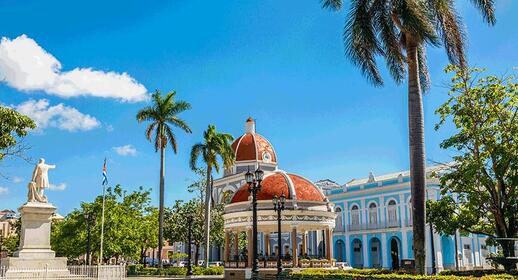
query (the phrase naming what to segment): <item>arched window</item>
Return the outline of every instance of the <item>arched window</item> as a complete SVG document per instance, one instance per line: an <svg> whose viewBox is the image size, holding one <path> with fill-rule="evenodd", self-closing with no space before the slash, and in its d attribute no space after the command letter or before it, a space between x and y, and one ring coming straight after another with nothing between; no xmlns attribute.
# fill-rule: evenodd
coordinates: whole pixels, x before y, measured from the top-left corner
<svg viewBox="0 0 518 280"><path fill-rule="evenodd" d="M339 231L343 230L342 217L342 209L338 207L335 209L336 217L335 224L337 231Z"/></svg>
<svg viewBox="0 0 518 280"><path fill-rule="evenodd" d="M397 206L395 201L394 200L390 200L388 204L387 211L388 221L389 225L391 225L397 223Z"/></svg>
<svg viewBox="0 0 518 280"><path fill-rule="evenodd" d="M359 225L360 223L360 214L359 209L357 205L354 205L351 209L351 225Z"/></svg>
<svg viewBox="0 0 518 280"><path fill-rule="evenodd" d="M378 220L377 210L377 206L374 202L369 204L369 210L368 208L369 214L369 224L377 224Z"/></svg>

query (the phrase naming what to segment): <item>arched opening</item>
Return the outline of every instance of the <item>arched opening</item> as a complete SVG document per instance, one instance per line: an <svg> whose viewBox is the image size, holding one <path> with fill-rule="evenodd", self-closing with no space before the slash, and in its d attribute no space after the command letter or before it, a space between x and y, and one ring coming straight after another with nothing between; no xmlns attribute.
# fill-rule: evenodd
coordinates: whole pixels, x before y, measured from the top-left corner
<svg viewBox="0 0 518 280"><path fill-rule="evenodd" d="M378 218L377 207L376 203L373 202L369 204L369 208L368 210L369 214L369 218L368 222L370 226L370 227L374 227L378 222Z"/></svg>
<svg viewBox="0 0 518 280"><path fill-rule="evenodd" d="M351 209L351 224L353 227L354 230L354 227L359 226L360 222L360 213L359 208L357 205L353 205Z"/></svg>
<svg viewBox="0 0 518 280"><path fill-rule="evenodd" d="M388 226L392 227L397 226L398 226L397 217L397 205L395 201L396 200L390 200L388 204L387 209Z"/></svg>
<svg viewBox="0 0 518 280"><path fill-rule="evenodd" d="M338 240L335 245L335 257L338 262L344 262L345 260L345 255L344 257L345 251L345 245L343 241L342 240Z"/></svg>
<svg viewBox="0 0 518 280"><path fill-rule="evenodd" d="M381 243L379 239L378 238L374 238L372 239L371 240L370 251L371 263L372 267L376 268L380 268L381 266L382 261L381 250Z"/></svg>
<svg viewBox="0 0 518 280"><path fill-rule="evenodd" d="M335 210L336 216L335 223L336 227L336 231L343 231L342 216L342 209L338 207Z"/></svg>
<svg viewBox="0 0 518 280"><path fill-rule="evenodd" d="M363 268L363 262L362 247L362 243L359 239L355 239L352 244L353 253L352 260L352 267L359 268Z"/></svg>
<svg viewBox="0 0 518 280"><path fill-rule="evenodd" d="M396 237L392 237L390 242L391 262L391 268L394 270L399 270L399 265L400 261L399 256L399 243Z"/></svg>

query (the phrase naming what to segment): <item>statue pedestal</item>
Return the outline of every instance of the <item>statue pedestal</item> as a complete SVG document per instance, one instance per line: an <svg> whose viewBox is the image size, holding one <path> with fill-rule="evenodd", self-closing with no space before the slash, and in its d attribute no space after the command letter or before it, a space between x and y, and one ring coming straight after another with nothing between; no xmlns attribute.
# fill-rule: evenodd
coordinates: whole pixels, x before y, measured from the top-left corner
<svg viewBox="0 0 518 280"><path fill-rule="evenodd" d="M21 215L21 233L19 250L14 253L14 257L3 259L0 265L7 268L7 275L16 275L21 273L26 274L30 271L45 270L51 269L54 274L63 275L68 274L67 263L67 258L55 258L55 252L51 250L50 242L51 218L55 212L56 208L51 203L28 202L18 209Z"/></svg>

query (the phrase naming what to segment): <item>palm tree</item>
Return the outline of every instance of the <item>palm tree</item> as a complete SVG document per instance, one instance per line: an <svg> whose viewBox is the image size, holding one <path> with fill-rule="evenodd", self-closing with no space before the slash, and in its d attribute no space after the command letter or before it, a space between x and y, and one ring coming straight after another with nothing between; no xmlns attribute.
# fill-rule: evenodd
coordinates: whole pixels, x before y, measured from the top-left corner
<svg viewBox="0 0 518 280"><path fill-rule="evenodd" d="M422 92L428 90L429 82L425 51L425 45L439 46L442 42L451 63L464 67L466 64L464 47L465 43L464 28L456 10L454 0L351 0L351 5L344 28L343 37L346 56L359 67L366 78L376 86L384 85L377 66L376 57L381 55L385 60L390 74L398 84L402 82L407 74L408 86L408 115L411 188L413 214L413 248L417 272L424 275L425 257L425 169L424 124L422 101ZM470 0L481 12L485 21L491 25L495 24L494 0ZM323 7L338 11L342 8L344 0L322 0Z"/></svg>
<svg viewBox="0 0 518 280"><path fill-rule="evenodd" d="M218 133L214 125L209 125L207 129L204 133L204 142L195 144L192 148L190 159L190 166L192 170L196 170L197 159L201 156L203 161L206 165L206 175L205 206L205 230L204 234L205 242L205 267L208 267L209 255L210 223L211 195L212 191L211 186L212 170L215 169L218 173L220 169L218 157L222 158L224 169L229 168L234 162L234 154L231 145L233 138L230 134L222 133Z"/></svg>
<svg viewBox="0 0 518 280"><path fill-rule="evenodd" d="M177 147L176 137L171 127L177 127L188 133L192 132L190 128L184 120L180 119L177 115L191 108L190 104L184 101L175 101L176 91L170 92L163 97L158 89L152 96L152 105L144 108L139 111L136 116L138 122L151 121L145 132L146 137L150 142L154 143L155 151L160 151L160 174L159 221L159 230L158 255L159 267L163 268L161 255L163 244L164 203L165 158L165 150L168 142L176 155Z"/></svg>

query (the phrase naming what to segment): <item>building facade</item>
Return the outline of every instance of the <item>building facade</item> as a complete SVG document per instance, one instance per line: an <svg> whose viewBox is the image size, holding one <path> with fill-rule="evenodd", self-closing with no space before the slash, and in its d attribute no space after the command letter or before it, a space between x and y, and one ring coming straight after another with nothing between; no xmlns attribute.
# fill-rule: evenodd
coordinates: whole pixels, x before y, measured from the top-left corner
<svg viewBox="0 0 518 280"><path fill-rule="evenodd" d="M409 171L375 177L371 172L367 178L353 180L343 186L326 190L328 199L335 204L336 226L333 234L334 250L335 259L339 262L346 262L355 267L398 269L404 260L413 261L412 236L412 215L410 181ZM461 269L489 268L491 266L486 261L487 255L497 249L486 245L484 236L474 234L462 235L457 232L456 236L441 235L434 231L431 235L431 229L426 231L426 266L428 271L432 271L432 245L434 250L435 260L437 270L454 269L458 266ZM427 199L435 200L440 198L440 182L433 174L441 173L440 167L427 168Z"/></svg>

